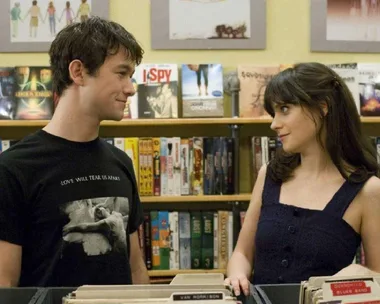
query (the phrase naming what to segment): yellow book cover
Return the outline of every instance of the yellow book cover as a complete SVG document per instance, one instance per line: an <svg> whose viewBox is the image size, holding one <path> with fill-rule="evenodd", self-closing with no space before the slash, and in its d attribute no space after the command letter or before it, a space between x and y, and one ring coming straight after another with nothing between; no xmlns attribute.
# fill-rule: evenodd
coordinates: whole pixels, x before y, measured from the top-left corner
<svg viewBox="0 0 380 304"><path fill-rule="evenodd" d="M145 150L146 168L146 175L145 179L146 187L146 195L153 196L154 192L154 188L153 169L153 139L151 138L146 138L145 141Z"/></svg>
<svg viewBox="0 0 380 304"><path fill-rule="evenodd" d="M139 165L138 169L139 173L139 191L141 196L147 196L146 181L147 162L146 157L146 139L144 138L140 138L139 141L139 155L138 153L139 159Z"/></svg>
<svg viewBox="0 0 380 304"><path fill-rule="evenodd" d="M139 143L139 138L135 137L126 137L124 143L125 145L124 150L131 159L133 164L135 176L136 176L137 185L139 185L139 170L138 172L139 164L139 160L138 155L139 151L138 147Z"/></svg>

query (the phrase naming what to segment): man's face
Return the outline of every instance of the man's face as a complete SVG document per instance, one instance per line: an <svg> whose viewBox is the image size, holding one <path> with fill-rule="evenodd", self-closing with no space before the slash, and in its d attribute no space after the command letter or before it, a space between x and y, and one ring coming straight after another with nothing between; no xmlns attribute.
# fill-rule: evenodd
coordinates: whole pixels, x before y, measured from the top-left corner
<svg viewBox="0 0 380 304"><path fill-rule="evenodd" d="M40 72L40 76L41 82L45 84L50 82L51 80L52 75L52 71L49 69L42 69Z"/></svg>
<svg viewBox="0 0 380 304"><path fill-rule="evenodd" d="M86 75L83 90L83 100L85 104L86 111L89 115L98 117L100 121L105 120L121 120L124 115L124 111L128 97L135 95L135 90L131 80L131 77L135 68L135 64L126 59L125 50L119 50L119 52L115 55L108 57L100 68L95 76L90 76Z"/></svg>

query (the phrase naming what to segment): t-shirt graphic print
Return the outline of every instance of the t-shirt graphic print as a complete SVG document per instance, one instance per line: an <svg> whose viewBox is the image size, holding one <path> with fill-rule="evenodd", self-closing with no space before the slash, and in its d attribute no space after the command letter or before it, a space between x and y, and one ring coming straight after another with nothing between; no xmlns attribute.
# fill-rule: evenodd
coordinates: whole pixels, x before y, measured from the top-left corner
<svg viewBox="0 0 380 304"><path fill-rule="evenodd" d="M118 253L125 253L127 248L126 232L129 215L129 203L128 198L120 197L104 197L102 198L95 198L72 201L62 205L61 209L64 214L68 216L70 221L63 227L63 240L69 244L76 243L82 244L84 253L88 256L104 255L110 252Z"/></svg>

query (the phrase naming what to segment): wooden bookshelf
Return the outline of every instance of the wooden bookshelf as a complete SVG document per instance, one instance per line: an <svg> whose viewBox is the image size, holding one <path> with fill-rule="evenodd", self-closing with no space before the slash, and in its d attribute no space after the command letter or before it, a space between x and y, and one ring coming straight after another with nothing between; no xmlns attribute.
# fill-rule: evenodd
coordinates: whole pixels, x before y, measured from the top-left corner
<svg viewBox="0 0 380 304"><path fill-rule="evenodd" d="M178 270L149 270L148 273L150 277L173 277L178 274L190 274L195 273L193 274L202 273L221 273L226 274L226 270L224 269L182 269Z"/></svg>
<svg viewBox="0 0 380 304"><path fill-rule="evenodd" d="M269 118L241 118L237 117L235 118L188 118L166 119L134 119L118 121L103 121L100 126L107 127L123 127L132 126L136 127L141 126L167 126L206 125L224 125L237 124L241 125L248 124L269 124L273 120ZM48 120L0 120L0 127L44 127L48 122ZM380 117L361 117L361 121L365 124L380 123Z"/></svg>
<svg viewBox="0 0 380 304"><path fill-rule="evenodd" d="M179 203L200 202L229 202L229 201L233 202L249 201L252 194L246 193L248 194L226 195L211 195L189 196L140 196L141 202L146 203Z"/></svg>
<svg viewBox="0 0 380 304"><path fill-rule="evenodd" d="M185 125L218 125L241 124L264 123L268 123L271 121L267 119L237 118L179 118L177 119L133 119L118 121L105 121L101 122L101 126L106 127L146 126L170 126L174 125L178 126ZM0 127L44 127L48 122L48 120L0 120Z"/></svg>
<svg viewBox="0 0 380 304"><path fill-rule="evenodd" d="M380 117L361 117L361 122L364 123L380 123Z"/></svg>

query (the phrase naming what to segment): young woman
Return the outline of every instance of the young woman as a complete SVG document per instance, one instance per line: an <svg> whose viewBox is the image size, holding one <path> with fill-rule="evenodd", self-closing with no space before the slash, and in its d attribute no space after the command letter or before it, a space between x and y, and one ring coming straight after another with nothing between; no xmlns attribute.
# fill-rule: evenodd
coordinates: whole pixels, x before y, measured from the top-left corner
<svg viewBox="0 0 380 304"><path fill-rule="evenodd" d="M236 293L240 295L240 287L247 295L250 279L253 284L286 283L298 283L312 276L329 275L348 275L362 273L380 272L380 183L375 149L361 132L361 123L353 97L342 79L333 71L324 65L317 63L301 63L283 71L274 77L266 88L264 100L266 111L274 118L271 127L276 133L283 144L277 155L268 165L261 168L253 190L250 205L235 249L228 265L228 276L225 283L233 285ZM362 241L364 248L367 268L352 264L357 249Z"/></svg>

